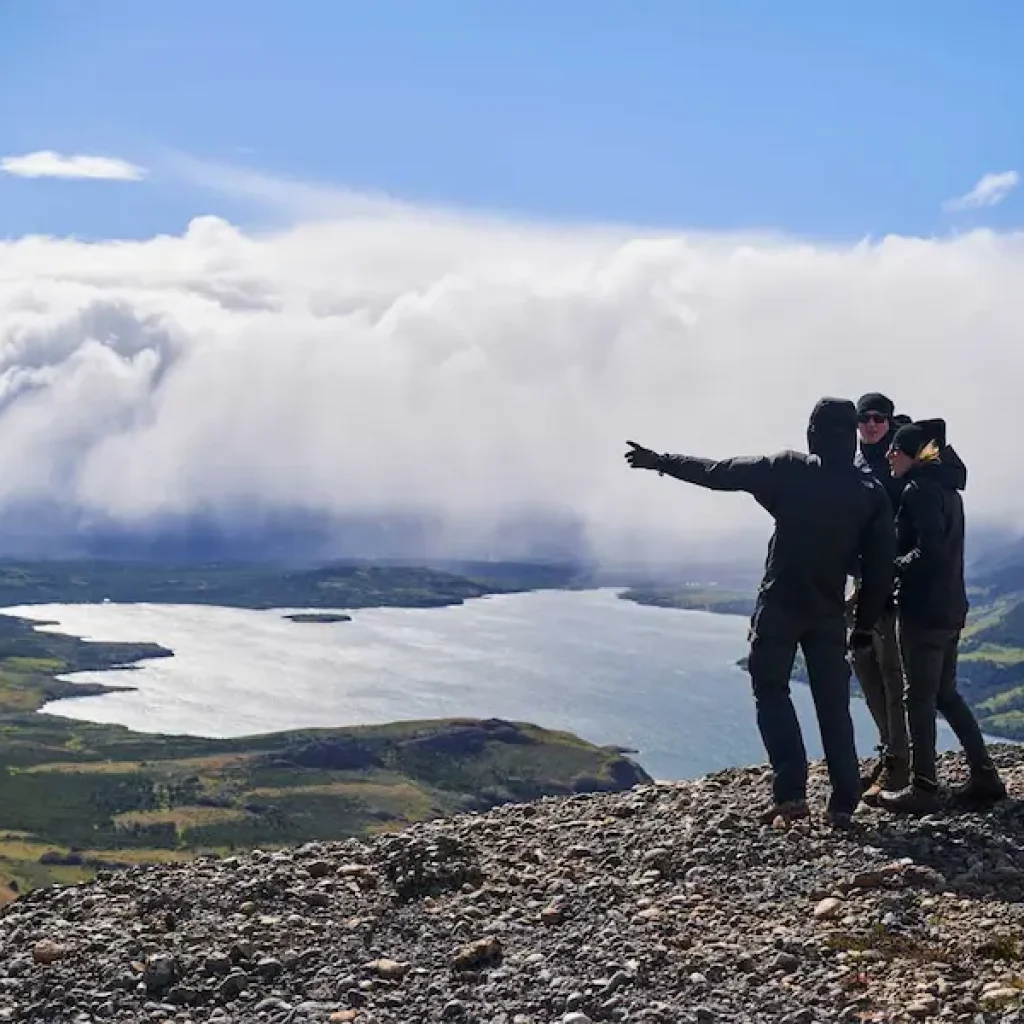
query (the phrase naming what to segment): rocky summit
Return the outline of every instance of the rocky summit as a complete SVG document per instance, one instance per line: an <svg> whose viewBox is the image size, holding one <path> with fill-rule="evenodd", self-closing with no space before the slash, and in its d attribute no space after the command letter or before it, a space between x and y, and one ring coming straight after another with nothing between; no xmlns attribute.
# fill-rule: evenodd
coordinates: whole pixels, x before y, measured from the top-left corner
<svg viewBox="0 0 1024 1024"><path fill-rule="evenodd" d="M765 768L726 771L692 782L644 785L623 793L553 798L420 825L362 840L101 874L93 884L33 891L0 914L0 1021L161 1022L414 1024L439 1021L485 1024L587 1024L591 1022L716 1022L1018 1021L1024 972L1024 748L998 747L994 752L1015 797L989 812L902 819L862 808L851 831L831 831L818 816L790 826L757 824L768 786ZM961 761L946 756L941 770L951 783L964 774ZM811 794L821 807L825 779L816 765Z"/></svg>

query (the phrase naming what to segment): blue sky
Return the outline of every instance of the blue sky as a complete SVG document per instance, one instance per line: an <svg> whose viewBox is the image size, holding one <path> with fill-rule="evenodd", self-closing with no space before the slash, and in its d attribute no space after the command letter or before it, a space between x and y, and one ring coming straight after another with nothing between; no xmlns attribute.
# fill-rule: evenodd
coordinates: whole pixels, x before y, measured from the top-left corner
<svg viewBox="0 0 1024 1024"><path fill-rule="evenodd" d="M122 158L150 169L139 183L0 176L0 237L42 232L97 237L179 231L197 213L219 213L242 223L257 223L268 214L250 202L185 181L174 167L173 154L418 200L509 211L546 219L618 221L707 229L773 228L814 237L853 238L890 232L937 234L976 225L1016 227L1024 215L1024 188L997 205L951 215L942 202L967 191L986 173L1024 169L1024 5L988 0L972 4L915 0L824 3L819 0L518 0L293 0L181 0L162 4L125 0L8 0L0 5L0 157L46 150Z"/></svg>

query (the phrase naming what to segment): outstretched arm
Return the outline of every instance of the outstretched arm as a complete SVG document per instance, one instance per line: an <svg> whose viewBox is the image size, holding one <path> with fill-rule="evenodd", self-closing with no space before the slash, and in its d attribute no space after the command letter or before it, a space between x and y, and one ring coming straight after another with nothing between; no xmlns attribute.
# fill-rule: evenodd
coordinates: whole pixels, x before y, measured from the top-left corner
<svg viewBox="0 0 1024 1024"><path fill-rule="evenodd" d="M768 498L774 489L780 464L775 458L763 456L730 458L718 461L694 456L659 454L628 441L631 448L626 457L632 468L652 469L658 472L710 490L748 492L760 498Z"/></svg>

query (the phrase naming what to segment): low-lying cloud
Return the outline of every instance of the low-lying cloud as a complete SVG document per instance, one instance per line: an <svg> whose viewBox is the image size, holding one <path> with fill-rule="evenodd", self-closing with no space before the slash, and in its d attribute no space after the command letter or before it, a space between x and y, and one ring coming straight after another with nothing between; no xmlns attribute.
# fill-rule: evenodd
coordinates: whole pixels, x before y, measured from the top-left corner
<svg viewBox="0 0 1024 1024"><path fill-rule="evenodd" d="M1018 479L1024 460L1015 423L1023 380L1024 236L981 231L946 240L893 237L852 245L528 225L410 210L384 212L356 205L350 214L272 234L248 234L215 217L197 218L182 236L98 243L29 237L0 245L0 522L54 523L53 529L147 530L148 525L201 519L227 534L253 519L317 523L323 550L331 553L331 523L431 523L420 539L432 554L525 553L530 523L551 525L604 558L733 553L736 536L763 538L768 518L747 496L708 494L666 478L629 471L622 458L626 437L659 449L722 456L803 446L807 413L819 395L886 391L912 416L946 416L951 438L970 467L969 515L1021 526Z"/></svg>

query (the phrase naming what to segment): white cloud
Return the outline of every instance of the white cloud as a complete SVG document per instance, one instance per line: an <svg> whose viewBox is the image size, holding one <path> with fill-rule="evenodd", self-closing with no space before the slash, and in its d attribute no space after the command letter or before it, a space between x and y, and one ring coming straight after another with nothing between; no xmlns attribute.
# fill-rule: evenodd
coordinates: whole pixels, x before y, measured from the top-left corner
<svg viewBox="0 0 1024 1024"><path fill-rule="evenodd" d="M0 157L0 171L15 176L29 178L51 177L69 179L91 179L121 181L139 181L147 175L146 169L121 159L88 155L77 155L63 156L48 149L19 156Z"/></svg>
<svg viewBox="0 0 1024 1024"><path fill-rule="evenodd" d="M983 175L971 190L962 196L949 200L944 204L947 211L960 211L995 206L1000 204L1016 189L1020 182L1020 174L1015 170L1001 172L993 172Z"/></svg>
<svg viewBox="0 0 1024 1024"><path fill-rule="evenodd" d="M951 438L970 467L969 514L1024 526L1016 483L1024 472L1024 456L1014 430L992 430L994 411L1017 408L1024 361L1018 333L1024 318L1024 236L981 231L946 240L893 237L846 247L710 236L639 236L625 229L540 227L370 204L278 233L250 235L214 218L200 218L181 236L100 243L28 238L0 244L0 513L23 503L48 503L135 524L176 513L301 509L329 515L429 512L451 526L450 538L486 535L489 527L514 511L576 514L598 552L621 555L626 537L648 553L700 548L753 525L762 538L769 520L747 496L709 494L668 479L627 470L622 457L626 437L657 448L717 456L803 446L807 412L819 395L886 391L912 416L945 415Z"/></svg>

